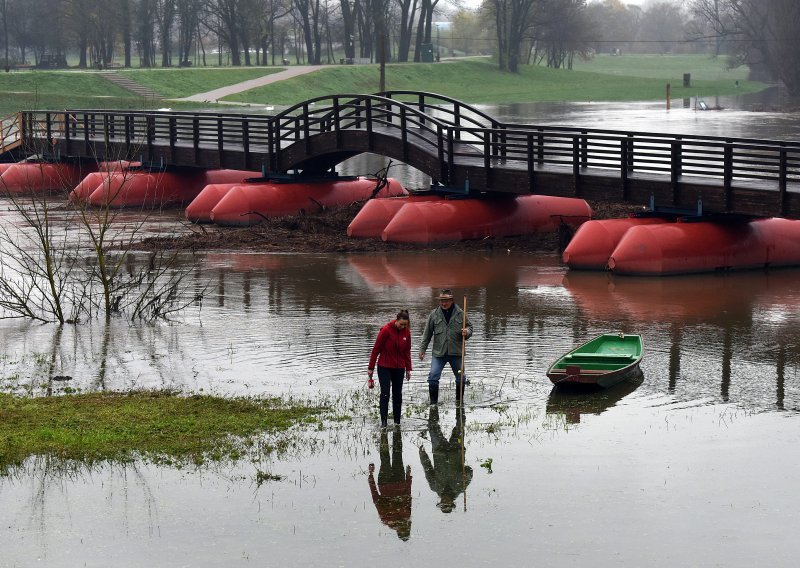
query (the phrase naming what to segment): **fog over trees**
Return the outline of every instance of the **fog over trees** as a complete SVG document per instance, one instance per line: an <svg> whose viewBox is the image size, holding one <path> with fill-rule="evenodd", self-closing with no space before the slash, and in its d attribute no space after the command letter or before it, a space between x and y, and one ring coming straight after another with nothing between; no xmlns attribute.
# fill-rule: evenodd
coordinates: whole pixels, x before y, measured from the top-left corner
<svg viewBox="0 0 800 568"><path fill-rule="evenodd" d="M464 0L36 0L0 0L0 29L4 67L20 66L96 68L142 66L315 64L387 61L429 61L439 56L492 55L501 69L516 73L522 65L541 65L570 69L576 57L589 58L598 53L702 53L729 58L731 65L749 64L755 78L783 81L792 93L800 93L800 65L795 63L794 35L800 16L800 2L793 0L650 0L640 5L617 0L483 0L481 4L464 5Z"/></svg>

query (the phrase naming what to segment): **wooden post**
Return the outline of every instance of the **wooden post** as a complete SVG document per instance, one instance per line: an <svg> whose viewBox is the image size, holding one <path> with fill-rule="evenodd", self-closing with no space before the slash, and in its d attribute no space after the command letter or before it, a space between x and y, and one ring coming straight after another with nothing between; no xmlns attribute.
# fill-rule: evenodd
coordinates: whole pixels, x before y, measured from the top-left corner
<svg viewBox="0 0 800 568"><path fill-rule="evenodd" d="M786 215L787 182L787 155L785 145L781 144L779 160L779 215Z"/></svg>
<svg viewBox="0 0 800 568"><path fill-rule="evenodd" d="M667 82L666 87L666 109L670 111L671 99L671 84Z"/></svg>

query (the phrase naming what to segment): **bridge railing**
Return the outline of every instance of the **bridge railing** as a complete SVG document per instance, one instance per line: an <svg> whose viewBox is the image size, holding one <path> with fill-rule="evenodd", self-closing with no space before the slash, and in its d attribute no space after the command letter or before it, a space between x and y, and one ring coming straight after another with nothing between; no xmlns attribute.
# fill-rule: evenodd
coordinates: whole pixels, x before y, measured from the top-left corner
<svg viewBox="0 0 800 568"><path fill-rule="evenodd" d="M56 112L23 112L23 130L28 138L52 141L63 140L68 143L84 143L86 147L101 144L122 146L130 156L138 152L144 152L156 145L166 145L173 149L179 146L199 148L214 148L220 151L227 149L248 152L252 146L268 147L270 117L237 114L149 111L68 110Z"/></svg>
<svg viewBox="0 0 800 568"><path fill-rule="evenodd" d="M720 179L728 189L736 180L766 181L784 189L787 183L800 182L800 144L787 142L744 139L707 138L703 137L563 129L542 127L517 128L505 126L493 131L468 129L460 134L461 138L472 135L483 139L482 154L484 167L488 170L498 166L507 167L517 164L532 171L543 168L570 169L577 175L588 173L592 169L617 170L623 176L651 174L670 177L675 182L683 176L694 176ZM456 150L450 157L450 167L460 160L474 159L474 152Z"/></svg>

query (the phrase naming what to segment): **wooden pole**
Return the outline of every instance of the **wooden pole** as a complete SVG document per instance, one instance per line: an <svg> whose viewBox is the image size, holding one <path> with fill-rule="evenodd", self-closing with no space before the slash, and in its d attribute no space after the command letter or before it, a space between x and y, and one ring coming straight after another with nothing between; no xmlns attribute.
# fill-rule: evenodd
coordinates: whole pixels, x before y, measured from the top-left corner
<svg viewBox="0 0 800 568"><path fill-rule="evenodd" d="M463 418L464 410L465 374L465 357L466 337L463 332L466 330L467 314L467 299L464 295L463 302L462 342L462 354L460 384L460 403L461 401L460 411L457 409L461 447L462 483L463 489L464 511L467 512L467 494L465 464L465 431Z"/></svg>
<svg viewBox="0 0 800 568"><path fill-rule="evenodd" d="M466 324L467 320L467 297L463 296L463 310L462 333L462 353L460 375L460 386L456 386L460 389L459 398L463 406L463 399L465 384L465 355L466 337L464 332L467 328Z"/></svg>

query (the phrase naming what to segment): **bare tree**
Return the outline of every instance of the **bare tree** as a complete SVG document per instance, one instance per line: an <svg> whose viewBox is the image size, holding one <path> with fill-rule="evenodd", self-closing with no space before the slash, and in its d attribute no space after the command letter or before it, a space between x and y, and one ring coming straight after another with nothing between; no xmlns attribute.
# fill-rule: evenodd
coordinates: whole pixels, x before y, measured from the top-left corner
<svg viewBox="0 0 800 568"><path fill-rule="evenodd" d="M498 49L498 64L500 69L516 73L520 64L522 46L530 25L534 9L540 0L488 0L486 5L494 17Z"/></svg>

